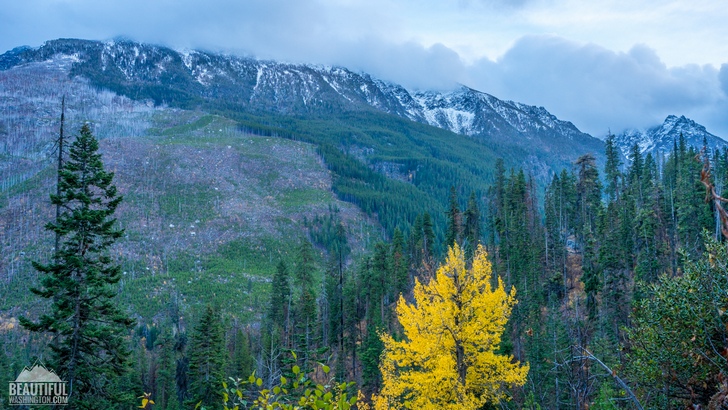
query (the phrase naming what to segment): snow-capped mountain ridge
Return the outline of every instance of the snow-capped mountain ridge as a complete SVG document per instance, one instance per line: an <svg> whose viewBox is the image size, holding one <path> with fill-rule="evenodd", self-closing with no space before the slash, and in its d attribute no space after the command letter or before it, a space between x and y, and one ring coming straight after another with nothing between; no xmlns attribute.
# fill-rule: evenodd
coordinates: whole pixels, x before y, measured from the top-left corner
<svg viewBox="0 0 728 410"><path fill-rule="evenodd" d="M629 158L632 148L636 143L642 154L652 153L654 155L663 156L670 153L681 135L688 146L702 147L705 140L708 147L712 149L728 147L728 143L724 140L707 131L705 127L684 116L669 115L662 124L648 129L628 129L615 136L615 141L625 157Z"/></svg>
<svg viewBox="0 0 728 410"><path fill-rule="evenodd" d="M86 77L96 84L133 98L151 99L158 103L190 107L203 102L222 101L228 106L247 111L302 115L327 115L350 111L375 110L473 137L486 143L514 147L528 154L542 156L546 153L555 160L566 164L585 152L600 153L602 142L578 130L571 122L560 120L543 108L499 99L491 95L463 86L448 92L408 90L401 86L341 67L282 63L190 50L178 51L163 47L138 43L126 40L103 42L84 40L61 39L50 41L38 48L17 48L0 56L0 70L27 63L45 61L59 55L73 55L76 59L69 73Z"/></svg>

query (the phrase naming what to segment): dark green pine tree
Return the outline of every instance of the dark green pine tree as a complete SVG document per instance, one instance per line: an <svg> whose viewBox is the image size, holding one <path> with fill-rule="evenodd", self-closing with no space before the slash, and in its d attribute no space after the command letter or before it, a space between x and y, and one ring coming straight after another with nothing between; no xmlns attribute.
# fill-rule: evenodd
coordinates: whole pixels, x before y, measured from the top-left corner
<svg viewBox="0 0 728 410"><path fill-rule="evenodd" d="M423 259L430 259L434 257L435 244L435 237L433 224L432 219L429 213L425 212L422 218L422 243Z"/></svg>
<svg viewBox="0 0 728 410"><path fill-rule="evenodd" d="M379 334L383 330L380 323L367 325L367 333L360 347L361 351L362 385L364 391L369 394L378 391L381 385L381 374L379 368L379 359L382 354L384 347Z"/></svg>
<svg viewBox="0 0 728 410"><path fill-rule="evenodd" d="M475 193L471 192L463 218L464 219L463 228L464 246L468 257L472 257L474 251L480 242L481 236L481 223L480 221L481 217L480 212L476 198Z"/></svg>
<svg viewBox="0 0 728 410"><path fill-rule="evenodd" d="M270 329L277 328L282 334L282 340L287 340L290 329L290 319L289 310L291 302L290 276L287 264L281 259L277 265L272 281L271 296L268 312L268 325Z"/></svg>
<svg viewBox="0 0 728 410"><path fill-rule="evenodd" d="M315 255L313 247L309 240L303 237L298 252L295 270L295 280L294 284L298 292L294 299L293 312L293 344L298 354L298 358L301 362L301 367L306 373L312 369L316 346L320 336L317 326L317 307L316 294L314 289Z"/></svg>
<svg viewBox="0 0 728 410"><path fill-rule="evenodd" d="M157 407L163 409L173 408L174 405L178 403L176 396L175 376L176 362L174 345L175 341L170 332L163 332L158 341L156 348L158 352L157 378L156 389L153 393L153 397Z"/></svg>
<svg viewBox="0 0 728 410"><path fill-rule="evenodd" d="M404 251L405 243L404 236L400 229L396 228L393 235L391 251L391 261L390 263L395 283L395 302L399 294L407 292L410 286L408 267L408 262Z"/></svg>
<svg viewBox="0 0 728 410"><path fill-rule="evenodd" d="M605 142L605 152L606 160L605 169L606 187L605 191L609 203L618 199L620 190L620 181L622 177L620 170L622 163L619 155L619 151L615 141L615 136L610 132Z"/></svg>
<svg viewBox="0 0 728 410"><path fill-rule="evenodd" d="M195 406L199 403L208 408L216 408L222 400L221 389L222 384L225 380L225 374L227 359L225 333L220 312L216 309L208 305L205 310L191 337L188 351L189 365L189 394L191 398L186 404Z"/></svg>
<svg viewBox="0 0 728 410"><path fill-rule="evenodd" d="M578 158L575 164L578 170L577 189L577 202L578 206L577 217L577 230L581 237L582 243L586 236L594 231L596 224L596 219L601 209L601 184L595 158L592 154L587 154Z"/></svg>
<svg viewBox="0 0 728 410"><path fill-rule="evenodd" d="M596 318L597 309L597 295L602 285L599 276L599 272L597 264L598 256L598 241L596 235L597 219L602 211L601 196L601 185L594 155L587 154L578 158L575 164L578 170L576 187L577 199L577 242L583 250L582 265L583 272L582 281L584 282L588 309L591 318Z"/></svg>
<svg viewBox="0 0 728 410"><path fill-rule="evenodd" d="M388 297L391 289L389 262L389 250L387 246L384 242L378 242L374 248L374 253L371 266L370 275L367 281L369 293L368 308L369 320L386 326L389 322L387 305L391 302Z"/></svg>
<svg viewBox="0 0 728 410"><path fill-rule="evenodd" d="M457 193L454 185L450 190L450 196L448 214L447 212L448 225L445 240L445 248L452 247L456 242L461 244L462 224L462 216L458 204Z"/></svg>
<svg viewBox="0 0 728 410"><path fill-rule="evenodd" d="M642 181L644 162L638 145L635 143L631 149L630 158L632 162L627 173L628 183L628 187L631 194L638 207L641 207L643 202Z"/></svg>
<svg viewBox="0 0 728 410"><path fill-rule="evenodd" d="M232 354L232 359L229 366L228 374L243 379L249 377L255 369L254 356L253 358L249 334L238 328L234 333L229 342L229 350Z"/></svg>
<svg viewBox="0 0 728 410"><path fill-rule="evenodd" d="M34 294L52 301L50 312L41 316L36 322L21 317L21 324L30 331L48 333L53 337L50 343L51 357L48 364L69 384L69 404L74 408L110 408L114 403L126 400L130 395L115 391L113 381L128 371L128 358L130 353L125 336L134 323L115 303L114 298L119 291L116 285L120 278L120 266L113 263L108 250L123 231L114 228L116 220L113 215L122 198L112 183L113 173L105 172L97 142L88 125L84 125L70 148L68 159L59 170L59 192L51 197L51 203L61 208L56 220L47 224L45 228L58 236L60 245L55 250L53 260L47 264L33 262L33 266L44 275L40 287L30 289Z"/></svg>

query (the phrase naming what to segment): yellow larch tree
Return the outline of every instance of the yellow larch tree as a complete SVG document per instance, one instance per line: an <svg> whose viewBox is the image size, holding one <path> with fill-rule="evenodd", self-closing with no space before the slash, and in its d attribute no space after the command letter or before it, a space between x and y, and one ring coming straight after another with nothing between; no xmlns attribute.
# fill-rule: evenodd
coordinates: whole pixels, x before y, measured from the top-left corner
<svg viewBox="0 0 728 410"><path fill-rule="evenodd" d="M415 304L408 304L401 296L396 311L404 332L404 340L398 341L388 334L381 334L385 349L380 362L383 384L381 393L373 398L375 409L477 409L488 403L496 403L506 398L504 386L522 386L525 382L529 367L518 363L510 356L497 354L503 332L513 306L517 303L514 289L507 293L499 277L493 289L491 266L483 246L478 246L471 268L467 269L463 252L456 243L449 251L445 264L440 266L435 276L427 285L416 281L414 291Z"/></svg>

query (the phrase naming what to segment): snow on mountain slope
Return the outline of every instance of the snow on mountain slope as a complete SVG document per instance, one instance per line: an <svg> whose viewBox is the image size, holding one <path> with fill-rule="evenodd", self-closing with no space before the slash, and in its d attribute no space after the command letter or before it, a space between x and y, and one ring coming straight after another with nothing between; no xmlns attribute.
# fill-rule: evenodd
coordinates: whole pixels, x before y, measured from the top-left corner
<svg viewBox="0 0 728 410"><path fill-rule="evenodd" d="M642 154L652 153L654 155L663 156L669 154L682 135L687 146L703 147L704 140L711 149L728 147L728 142L708 132L705 127L684 116L669 115L661 125L642 130L634 129L628 129L615 136L615 140L623 155L628 158L633 146L637 144Z"/></svg>
<svg viewBox="0 0 728 410"><path fill-rule="evenodd" d="M0 70L35 61L45 61L59 55L73 56L75 60L69 74L88 78L93 82L121 94L142 99L152 99L155 103L191 107L209 101L223 102L228 106L253 112L270 112L299 115L329 115L355 110L376 110L472 137L493 146L512 147L540 157L546 155L567 164L588 151L600 155L602 142L579 130L570 122L560 120L543 108L499 99L491 95L463 86L449 92L408 90L399 85L376 79L365 73L356 73L345 68L297 64L289 64L197 51L176 51L168 48L127 41L100 42L85 40L61 39L50 41L38 48L17 48L0 56Z"/></svg>

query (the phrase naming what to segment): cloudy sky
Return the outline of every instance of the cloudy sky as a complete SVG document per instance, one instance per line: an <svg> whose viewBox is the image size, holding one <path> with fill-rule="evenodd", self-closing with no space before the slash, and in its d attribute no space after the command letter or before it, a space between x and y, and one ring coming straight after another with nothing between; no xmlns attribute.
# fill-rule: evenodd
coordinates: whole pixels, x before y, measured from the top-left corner
<svg viewBox="0 0 728 410"><path fill-rule="evenodd" d="M630 127L644 127L660 123L669 114L685 115L705 125L713 133L728 139L728 8L724 0L248 0L21 0L4 2L0 10L0 53L20 45L38 46L50 38L69 37L104 40L120 36L180 48L195 48L275 59L280 61L341 65L410 87L447 89L459 83L503 98L543 107L598 137Z"/></svg>

